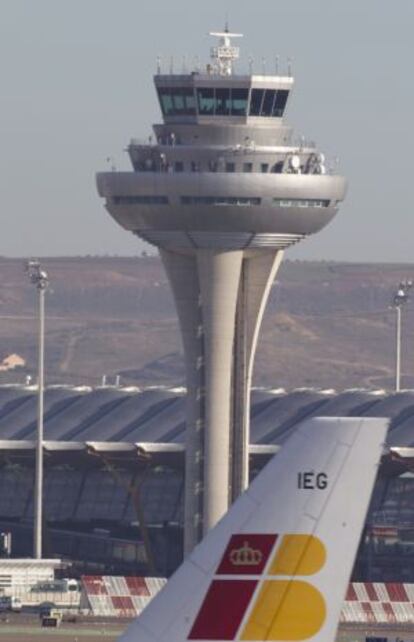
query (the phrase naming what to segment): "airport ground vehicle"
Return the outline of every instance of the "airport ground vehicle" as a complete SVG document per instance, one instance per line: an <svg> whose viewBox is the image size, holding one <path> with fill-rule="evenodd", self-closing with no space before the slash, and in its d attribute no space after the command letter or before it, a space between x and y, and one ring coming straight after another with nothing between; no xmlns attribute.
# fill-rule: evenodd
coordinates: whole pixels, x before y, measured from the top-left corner
<svg viewBox="0 0 414 642"><path fill-rule="evenodd" d="M20 598L12 596L0 596L0 611L11 611L16 613L21 612L22 608L22 603Z"/></svg>

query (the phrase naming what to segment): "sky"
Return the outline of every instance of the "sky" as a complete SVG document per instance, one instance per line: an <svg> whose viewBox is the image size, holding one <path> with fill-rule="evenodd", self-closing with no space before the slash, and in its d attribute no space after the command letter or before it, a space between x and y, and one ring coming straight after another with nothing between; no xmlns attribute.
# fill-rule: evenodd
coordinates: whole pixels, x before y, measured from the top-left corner
<svg viewBox="0 0 414 642"><path fill-rule="evenodd" d="M414 212L410 195L414 177L411 147L413 140L414 87L412 67L414 56L414 3L410 0L263 0L210 0L203 2L184 0L144 2L137 0L0 0L0 155L1 217L0 256L134 255L146 247L122 229L107 214L95 188L95 172L108 169L108 157L122 170L130 167L125 149L131 137L146 138L151 132L152 123L161 121L152 81L158 55L166 66L172 54L179 70L183 56L208 62L210 39L207 32L223 28L227 13L231 29L245 34L240 43L245 61L251 55L259 72L263 56L271 74L275 57L292 58L296 82L287 117L297 134L316 141L329 159L339 157L339 171L349 179L349 193L336 218L325 230L288 251L289 258L352 261L413 262Z"/></svg>

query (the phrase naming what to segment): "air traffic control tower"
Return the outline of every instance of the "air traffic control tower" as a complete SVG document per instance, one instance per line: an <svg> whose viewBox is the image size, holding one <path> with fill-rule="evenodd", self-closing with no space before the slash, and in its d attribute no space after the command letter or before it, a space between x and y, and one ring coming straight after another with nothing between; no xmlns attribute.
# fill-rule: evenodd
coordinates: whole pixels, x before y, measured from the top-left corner
<svg viewBox="0 0 414 642"><path fill-rule="evenodd" d="M290 73L272 75L238 74L232 69L240 53L231 41L241 35L226 31L211 34L220 40L211 50L211 61L204 69L182 74L158 72L154 79L164 123L153 125L154 137L145 145L132 140L128 148L133 170L128 172L104 172L97 175L98 192L106 201L106 209L122 227L158 247L174 294L184 346L188 395L186 454L185 547L188 552L226 511L230 502L246 487L248 479L249 403L254 357L265 305L285 249L326 226L335 215L346 191L346 179L325 170L325 158L313 144L292 143L292 128L285 122L285 113L294 82Z"/></svg>

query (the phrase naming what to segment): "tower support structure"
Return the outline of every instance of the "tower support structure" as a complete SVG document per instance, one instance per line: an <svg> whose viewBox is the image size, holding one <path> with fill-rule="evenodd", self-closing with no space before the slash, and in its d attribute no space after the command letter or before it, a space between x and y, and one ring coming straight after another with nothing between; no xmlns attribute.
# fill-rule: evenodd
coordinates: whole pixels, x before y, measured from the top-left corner
<svg viewBox="0 0 414 642"><path fill-rule="evenodd" d="M186 550L190 551L197 542L226 512L230 504L248 485L248 458L250 391L254 358L260 326L269 292L283 255L282 251L257 251L200 249L191 256L162 250L161 255L175 298L184 348L188 396L187 417L185 496L186 500L184 541Z"/></svg>

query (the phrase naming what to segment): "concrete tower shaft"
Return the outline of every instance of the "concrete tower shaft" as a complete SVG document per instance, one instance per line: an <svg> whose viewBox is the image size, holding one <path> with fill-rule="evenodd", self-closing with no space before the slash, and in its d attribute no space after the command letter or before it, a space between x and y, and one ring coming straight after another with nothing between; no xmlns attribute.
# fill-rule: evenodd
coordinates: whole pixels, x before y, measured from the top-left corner
<svg viewBox="0 0 414 642"><path fill-rule="evenodd" d="M181 327L185 356L188 393L188 415L186 447L186 514L191 520L186 543L188 549L195 545L202 535L214 525L227 509L230 501L236 498L248 483L247 449L250 385L259 329L270 288L282 258L284 251L242 250L227 251L210 249L202 249L192 256L161 250L162 259L172 287Z"/></svg>
<svg viewBox="0 0 414 642"><path fill-rule="evenodd" d="M158 247L172 287L180 323L185 356L188 396L185 519L185 547L188 552L205 532L215 524L248 481L249 400L254 358L261 321L271 286L282 258L284 249L323 228L335 215L346 191L346 179L326 170L325 158L311 142L292 143L292 130L283 119L293 83L290 75L265 76L237 75L232 70L239 50L231 45L231 34L222 31L220 45L212 50L212 63L202 72L180 75L157 73L155 82L164 122L154 126L154 136L145 143L131 141L129 149L133 172L101 172L97 178L99 194L105 198L108 211L123 227Z"/></svg>

